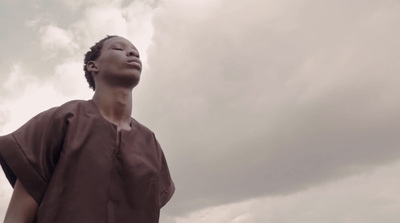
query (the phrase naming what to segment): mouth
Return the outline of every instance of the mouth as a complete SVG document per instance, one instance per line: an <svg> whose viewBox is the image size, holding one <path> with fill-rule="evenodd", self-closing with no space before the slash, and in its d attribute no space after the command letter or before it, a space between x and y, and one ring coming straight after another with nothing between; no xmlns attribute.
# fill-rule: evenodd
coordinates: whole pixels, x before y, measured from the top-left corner
<svg viewBox="0 0 400 223"><path fill-rule="evenodd" d="M140 62L136 60L129 60L128 59L127 64L134 67L139 68L140 68L141 70L142 66L141 62Z"/></svg>

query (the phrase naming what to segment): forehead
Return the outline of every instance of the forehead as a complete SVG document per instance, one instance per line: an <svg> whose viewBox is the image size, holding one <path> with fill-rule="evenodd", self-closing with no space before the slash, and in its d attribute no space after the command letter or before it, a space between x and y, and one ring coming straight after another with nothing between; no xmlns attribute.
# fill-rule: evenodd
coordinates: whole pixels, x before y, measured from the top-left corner
<svg viewBox="0 0 400 223"><path fill-rule="evenodd" d="M122 37L114 37L107 40L103 43L103 48L107 48L111 47L115 45L122 45L127 47L131 47L137 50L135 46L128 40Z"/></svg>

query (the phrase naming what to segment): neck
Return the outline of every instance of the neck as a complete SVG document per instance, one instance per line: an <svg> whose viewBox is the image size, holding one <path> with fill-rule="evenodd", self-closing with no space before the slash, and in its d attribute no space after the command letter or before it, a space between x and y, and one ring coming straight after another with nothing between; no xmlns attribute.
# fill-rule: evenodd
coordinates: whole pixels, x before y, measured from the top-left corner
<svg viewBox="0 0 400 223"><path fill-rule="evenodd" d="M108 121L118 126L118 129L130 129L131 116L132 110L132 91L133 90L119 87L112 88L99 86L98 89L96 85L96 90L93 99L94 102L98 108L102 116Z"/></svg>

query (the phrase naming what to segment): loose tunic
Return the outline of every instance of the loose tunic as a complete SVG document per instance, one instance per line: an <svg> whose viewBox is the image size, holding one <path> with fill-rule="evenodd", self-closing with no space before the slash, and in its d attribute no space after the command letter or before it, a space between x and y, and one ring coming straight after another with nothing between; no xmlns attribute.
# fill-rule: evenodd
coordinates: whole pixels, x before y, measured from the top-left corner
<svg viewBox="0 0 400 223"><path fill-rule="evenodd" d="M28 192L39 204L35 220L38 223L126 223L155 223L159 221L160 208L167 203L172 196L175 188L169 172L165 158L153 132L132 118L130 131L120 131L120 146L116 145L117 126L105 120L92 100L86 101L70 101L62 106L50 109L37 115L16 131L8 135L0 137L0 162L9 181L13 187L17 179L22 183Z"/></svg>

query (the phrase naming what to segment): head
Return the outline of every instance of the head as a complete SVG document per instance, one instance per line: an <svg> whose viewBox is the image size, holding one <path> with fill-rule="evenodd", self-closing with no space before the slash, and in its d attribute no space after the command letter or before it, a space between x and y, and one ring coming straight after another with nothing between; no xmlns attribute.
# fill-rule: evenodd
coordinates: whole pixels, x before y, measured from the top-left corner
<svg viewBox="0 0 400 223"><path fill-rule="evenodd" d="M92 75L90 71L88 70L87 65L89 61L91 61L95 60L100 56L101 50L105 41L111 38L117 37L115 35L109 36L111 35L107 35L106 37L102 39L90 48L90 50L85 54L84 61L83 69L84 69L86 79L89 85L89 87L95 90L95 83Z"/></svg>
<svg viewBox="0 0 400 223"><path fill-rule="evenodd" d="M139 58L139 54L136 48L127 40L123 38L118 36L113 35L111 36L107 36L101 40L91 47L89 51L85 55L84 62L84 66L85 76L90 87L94 90L96 89L96 80L99 73L113 73L110 82L117 81L119 76L114 73L123 72L129 70L138 69L136 65L129 64L130 60L129 57L135 57L135 61L140 63L140 68L139 73L137 79L137 83L140 77L141 67L141 63ZM122 83L127 83L126 81L122 81Z"/></svg>

